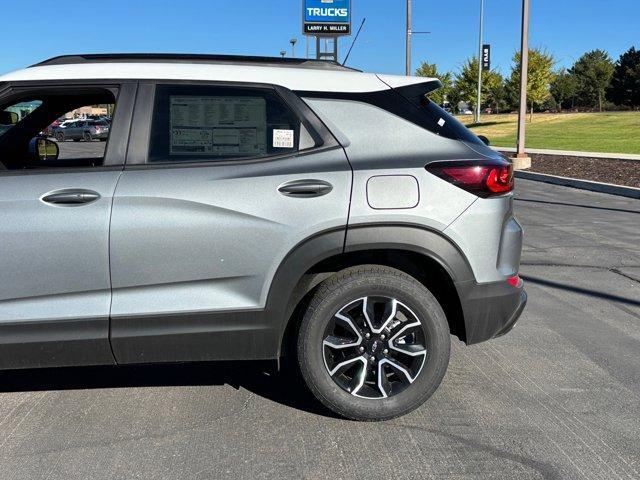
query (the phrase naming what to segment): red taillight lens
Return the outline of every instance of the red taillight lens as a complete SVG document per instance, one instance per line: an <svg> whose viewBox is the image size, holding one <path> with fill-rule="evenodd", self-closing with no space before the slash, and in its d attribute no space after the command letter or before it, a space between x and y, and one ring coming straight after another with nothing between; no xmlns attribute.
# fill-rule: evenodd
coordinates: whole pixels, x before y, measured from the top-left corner
<svg viewBox="0 0 640 480"><path fill-rule="evenodd" d="M523 286L523 282L519 275L515 275L515 276L508 278L507 281L508 284L515 288L520 288Z"/></svg>
<svg viewBox="0 0 640 480"><path fill-rule="evenodd" d="M486 180L486 185L489 190L495 193L503 193L512 191L514 187L513 172L513 168L511 164L510 165L497 167L490 170Z"/></svg>
<svg viewBox="0 0 640 480"><path fill-rule="evenodd" d="M479 196L485 198L510 192L514 187L513 168L511 164L505 161L453 161L451 162L437 162L426 165L426 168L429 172L469 192Z"/></svg>

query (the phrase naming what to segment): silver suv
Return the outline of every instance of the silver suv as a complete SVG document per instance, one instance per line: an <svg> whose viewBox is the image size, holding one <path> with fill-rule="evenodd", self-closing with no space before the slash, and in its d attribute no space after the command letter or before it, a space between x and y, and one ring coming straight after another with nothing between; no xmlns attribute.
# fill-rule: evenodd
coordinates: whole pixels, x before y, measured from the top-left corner
<svg viewBox="0 0 640 480"><path fill-rule="evenodd" d="M106 120L81 119L67 122L63 125L53 127L52 132L52 136L59 142L70 140L78 141L82 140L87 141L97 140L106 141L108 137L109 125Z"/></svg>
<svg viewBox="0 0 640 480"><path fill-rule="evenodd" d="M367 74L331 63L310 60L194 55L81 55L58 57L0 78L0 112L27 101L40 106L19 116L4 114L5 127L0 138L0 244L0 369L109 364L295 358L308 387L325 406L345 417L364 420L388 419L407 413L422 404L438 387L449 363L450 333L471 345L509 332L524 308L526 297L518 272L523 232L513 214L513 166L429 99L428 94L442 85L437 79ZM60 144L36 135L52 121L81 106L116 103L106 149L96 157L98 143Z"/></svg>

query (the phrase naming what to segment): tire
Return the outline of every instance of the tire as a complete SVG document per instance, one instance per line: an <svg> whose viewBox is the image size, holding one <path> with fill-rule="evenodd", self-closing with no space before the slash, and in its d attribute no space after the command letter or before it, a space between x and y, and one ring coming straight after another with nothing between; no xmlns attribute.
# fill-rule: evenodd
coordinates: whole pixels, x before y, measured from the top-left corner
<svg viewBox="0 0 640 480"><path fill-rule="evenodd" d="M83 138L85 142L91 142L93 139L92 134L89 132L84 132L83 134Z"/></svg>
<svg viewBox="0 0 640 480"><path fill-rule="evenodd" d="M55 137L58 142L64 142L65 140L65 138L64 133L60 132L59 132L57 133L56 133Z"/></svg>
<svg viewBox="0 0 640 480"><path fill-rule="evenodd" d="M353 420L370 421L387 420L407 414L423 404L437 389L446 372L450 355L450 337L448 324L443 310L433 295L414 278L396 269L375 265L351 267L337 273L319 285L311 300L300 326L297 348L298 364L305 382L316 398L328 408L339 415ZM402 374L398 366L405 367ZM366 317L364 310L371 312Z"/></svg>

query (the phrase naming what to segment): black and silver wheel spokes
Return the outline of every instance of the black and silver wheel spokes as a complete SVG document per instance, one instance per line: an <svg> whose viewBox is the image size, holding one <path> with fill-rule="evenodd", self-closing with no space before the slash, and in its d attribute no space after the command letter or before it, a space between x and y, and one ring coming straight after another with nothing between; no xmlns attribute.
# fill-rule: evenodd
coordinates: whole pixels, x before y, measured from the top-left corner
<svg viewBox="0 0 640 480"><path fill-rule="evenodd" d="M327 371L333 380L342 388L353 395L365 398L385 398L399 393L415 381L425 363L427 351L424 328L412 310L395 298L371 296L358 299L346 305L337 312L327 326L323 342L323 357Z"/></svg>

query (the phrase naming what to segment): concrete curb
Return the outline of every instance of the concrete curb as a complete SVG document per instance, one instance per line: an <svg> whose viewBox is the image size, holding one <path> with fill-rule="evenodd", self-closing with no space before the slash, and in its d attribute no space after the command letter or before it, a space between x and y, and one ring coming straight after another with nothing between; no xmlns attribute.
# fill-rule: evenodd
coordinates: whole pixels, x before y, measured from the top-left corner
<svg viewBox="0 0 640 480"><path fill-rule="evenodd" d="M542 182L581 189L586 190L637 199L640 199L640 188L630 187L571 178L544 174L533 172L520 170L515 172L516 178Z"/></svg>
<svg viewBox="0 0 640 480"><path fill-rule="evenodd" d="M634 154L609 153L593 152L586 152L542 149L532 149L526 148L526 154L550 155L559 156L574 157L595 158L606 159L621 160L640 161L640 154ZM492 146L493 149L507 154L516 152L516 149L511 147L506 147Z"/></svg>

